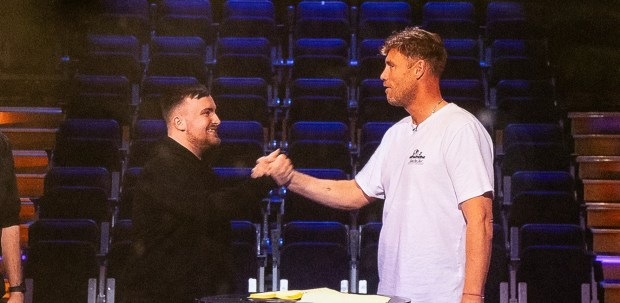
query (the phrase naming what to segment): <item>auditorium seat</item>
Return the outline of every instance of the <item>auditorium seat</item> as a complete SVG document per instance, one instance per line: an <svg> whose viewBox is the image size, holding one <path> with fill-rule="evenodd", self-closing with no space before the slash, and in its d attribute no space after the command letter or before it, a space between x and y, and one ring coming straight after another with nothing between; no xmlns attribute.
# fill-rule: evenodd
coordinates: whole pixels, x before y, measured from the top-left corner
<svg viewBox="0 0 620 303"><path fill-rule="evenodd" d="M218 40L215 71L216 77L252 77L261 78L268 82L272 82L272 78L274 75L274 71L272 62L273 58L272 50L270 42L267 38L259 37L225 37Z"/></svg>
<svg viewBox="0 0 620 303"><path fill-rule="evenodd" d="M122 157L119 149L121 146L121 131L119 125L115 120L103 119L66 119L60 126L56 140L56 144L53 153L53 164L59 166L87 166L104 167L111 172L120 172Z"/></svg>
<svg viewBox="0 0 620 303"><path fill-rule="evenodd" d="M519 193L513 197L511 206L508 215L508 223L510 227L520 227L525 224L534 223L563 224L580 224L580 207L572 193L544 190L539 191L527 191Z"/></svg>
<svg viewBox="0 0 620 303"><path fill-rule="evenodd" d="M554 102L554 88L551 82L547 80L520 80L500 80L495 87L496 94L494 103L498 106L498 115L496 125L498 129L504 128L507 124L514 123L557 123L560 119L560 113Z"/></svg>
<svg viewBox="0 0 620 303"><path fill-rule="evenodd" d="M511 198L522 192L534 190L547 190L564 192L569 193L574 193L575 189L575 183L570 173L566 171L516 171L511 177L510 188L506 188L504 191L504 204L510 204Z"/></svg>
<svg viewBox="0 0 620 303"><path fill-rule="evenodd" d="M222 121L217 131L221 141L220 145L209 154L213 160L212 165L216 167L255 167L257 159L265 154L265 140L266 136L260 122L256 121Z"/></svg>
<svg viewBox="0 0 620 303"><path fill-rule="evenodd" d="M520 256L519 266L516 273L517 281L526 283L527 287L527 302L535 303L558 302L582 302L582 285L586 284L588 290L591 277L592 257L584 249L571 246L554 246L538 245L526 248Z"/></svg>
<svg viewBox="0 0 620 303"><path fill-rule="evenodd" d="M110 35L88 35L86 39L86 51L79 63L77 69L78 75L96 75L119 76L124 76L133 84L139 83L141 79L143 71L143 67L140 62L141 54L141 47L138 40L132 36Z"/></svg>
<svg viewBox="0 0 620 303"><path fill-rule="evenodd" d="M536 32L531 23L532 21L528 20L524 4L516 1L491 1L487 3L486 11L485 32L485 38L490 44L493 40L500 39L516 39L531 38Z"/></svg>
<svg viewBox="0 0 620 303"><path fill-rule="evenodd" d="M219 28L219 37L263 37L269 39L272 45L278 45L280 38L276 26L276 15L274 3L271 1L245 1L238 0L234 1L225 1L223 5L222 14L222 18Z"/></svg>
<svg viewBox="0 0 620 303"><path fill-rule="evenodd" d="M379 237L382 226L382 223L378 222L370 222L361 226L360 241L360 251L359 278L360 282L365 281L368 294L376 294L379 281L377 265L378 266L377 256Z"/></svg>
<svg viewBox="0 0 620 303"><path fill-rule="evenodd" d="M192 0L165 0L158 1L157 10L157 14L154 27L156 36L186 36L199 37L205 41L207 45L212 45L216 36L216 31L213 25L213 21L210 1Z"/></svg>
<svg viewBox="0 0 620 303"><path fill-rule="evenodd" d="M341 39L349 43L351 34L349 15L349 7L347 3L340 1L300 1L295 8L294 40L305 38L334 38Z"/></svg>
<svg viewBox="0 0 620 303"><path fill-rule="evenodd" d="M422 9L422 28L438 34L443 38L466 38L477 39L479 35L479 30L476 22L475 9L474 5L469 2L447 2L426 2Z"/></svg>
<svg viewBox="0 0 620 303"><path fill-rule="evenodd" d="M87 186L57 186L45 193L45 195L38 200L39 218L74 219L90 219L100 224L104 222L110 222L112 205L110 203L108 197L103 189L97 187Z"/></svg>
<svg viewBox="0 0 620 303"><path fill-rule="evenodd" d="M206 56L207 52L206 43L202 38L190 36L185 37L181 36L157 36L152 39L150 50L150 59L146 71L146 76L164 76L187 77L194 77L201 83L207 83L207 76Z"/></svg>
<svg viewBox="0 0 620 303"><path fill-rule="evenodd" d="M340 289L341 281L349 279L349 256L347 246L347 231L344 225L332 222L294 222L285 225L282 235L283 243L280 253L280 279L287 279L289 289L307 289L325 287L336 289ZM292 226L296 227L294 232Z"/></svg>
<svg viewBox="0 0 620 303"><path fill-rule="evenodd" d="M218 116L226 120L242 120L259 121L266 128L272 128L271 123L273 118L270 113L270 108L275 107L273 100L272 86L266 80L262 78L224 77L214 78L212 85L212 95L216 103Z"/></svg>
<svg viewBox="0 0 620 303"><path fill-rule="evenodd" d="M135 122L130 143L126 163L127 161L126 167L130 168L133 167L142 167L148 160L151 156L151 154L158 142L163 138L167 136L167 132L165 122L164 120L154 120L142 119Z"/></svg>
<svg viewBox="0 0 620 303"><path fill-rule="evenodd" d="M288 139L288 154L295 166L299 168L333 168L342 170L348 174L352 173L352 160L349 145L351 141L351 137L347 125L341 122L297 122L292 125Z"/></svg>
<svg viewBox="0 0 620 303"><path fill-rule="evenodd" d="M48 192L59 186L86 186L100 188L105 192L107 197L114 198L114 191L118 191L118 188L113 188L112 181L112 177L109 171L103 167L68 167L56 166L49 169L45 176L44 183L44 192Z"/></svg>
<svg viewBox="0 0 620 303"><path fill-rule="evenodd" d="M349 123L349 93L347 84L344 80L337 78L300 78L293 81L290 88L290 103L285 119L283 128L286 130L294 123L302 121L313 121Z"/></svg>
<svg viewBox="0 0 620 303"><path fill-rule="evenodd" d="M442 79L440 82L440 86L443 98L448 102L454 103L460 107L465 109L477 117L481 117L487 109L485 102L485 99L482 80L478 79Z"/></svg>
<svg viewBox="0 0 620 303"><path fill-rule="evenodd" d="M28 251L27 259L24 263L24 275L29 292L28 296L32 295L33 302L38 303L67 302L72 303L94 302L96 298L96 282L99 272L99 267L96 250L92 243L84 241L59 241L41 241L32 245Z"/></svg>
<svg viewBox="0 0 620 303"><path fill-rule="evenodd" d="M413 22L411 5L404 1L383 2L369 1L363 1L359 7L359 13L357 29L357 37L359 40L380 38L384 39L394 32L405 28L412 25Z"/></svg>
<svg viewBox="0 0 620 303"><path fill-rule="evenodd" d="M367 79L379 79L380 76L385 66L385 57L381 53L381 49L384 43L384 39L372 39L369 38L360 40L358 48L357 61L357 71L355 76L358 83L359 83Z"/></svg>
<svg viewBox="0 0 620 303"><path fill-rule="evenodd" d="M302 38L294 40L293 52L292 56L293 64L291 74L292 79L305 78L334 78L347 79L349 76L349 46L346 40L338 38Z"/></svg>
<svg viewBox="0 0 620 303"><path fill-rule="evenodd" d="M259 266L257 255L257 251L259 235L256 225L254 223L247 221L240 221L231 221L232 237L232 245L233 263L235 267L235 283L236 293L244 294L248 292L249 279L257 279L258 276Z"/></svg>
<svg viewBox="0 0 620 303"><path fill-rule="evenodd" d="M126 1L110 0L101 1L102 7L102 12L95 14L93 21L89 23L88 32L95 34L118 35L133 36L137 38L142 45L147 44L150 38L150 6L147 0L132 0Z"/></svg>
<svg viewBox="0 0 620 303"><path fill-rule="evenodd" d="M489 80L491 86L502 80L549 80L551 76L548 60L547 46L544 41L540 40L510 39L495 39L490 46L490 61Z"/></svg>
<svg viewBox="0 0 620 303"><path fill-rule="evenodd" d="M197 78L189 76L146 76L141 86L141 101L138 107L137 118L140 119L163 119L160 106L159 105L159 99L168 92L175 89L179 89L183 87L198 84L199 82Z"/></svg>
<svg viewBox="0 0 620 303"><path fill-rule="evenodd" d="M131 121L134 110L134 106L132 100L132 85L128 78L123 76L83 75L77 75L73 80L73 84L72 91L68 101L68 105L66 110L68 118L112 119L116 120L120 125L128 125ZM101 58L105 63L110 64L110 62Z"/></svg>
<svg viewBox="0 0 620 303"><path fill-rule="evenodd" d="M28 234L29 246L31 247L42 241L81 241L89 243L97 250L100 246L100 231L99 227L95 221L88 219L49 219L41 218L32 223L28 230Z"/></svg>

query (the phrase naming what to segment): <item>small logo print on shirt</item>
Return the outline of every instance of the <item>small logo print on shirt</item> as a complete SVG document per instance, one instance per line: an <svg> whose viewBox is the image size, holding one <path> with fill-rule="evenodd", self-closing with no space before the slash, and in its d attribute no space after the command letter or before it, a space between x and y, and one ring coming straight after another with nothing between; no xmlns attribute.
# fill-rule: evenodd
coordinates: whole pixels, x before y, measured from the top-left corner
<svg viewBox="0 0 620 303"><path fill-rule="evenodd" d="M415 149L412 154L409 158L409 163L412 164L423 164L425 157L422 152L418 149Z"/></svg>

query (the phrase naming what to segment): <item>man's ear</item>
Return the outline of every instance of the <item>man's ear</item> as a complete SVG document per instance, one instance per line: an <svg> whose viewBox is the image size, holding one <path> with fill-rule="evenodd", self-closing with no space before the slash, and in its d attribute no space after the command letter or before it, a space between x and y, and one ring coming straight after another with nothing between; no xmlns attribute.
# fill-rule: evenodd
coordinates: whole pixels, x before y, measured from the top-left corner
<svg viewBox="0 0 620 303"><path fill-rule="evenodd" d="M426 61L422 60L419 60L415 62L413 67L416 79L418 80L425 74L426 70L428 67Z"/></svg>
<svg viewBox="0 0 620 303"><path fill-rule="evenodd" d="M186 126L185 123L184 119L178 116L175 116L173 119L173 125L177 130L181 131L185 131Z"/></svg>

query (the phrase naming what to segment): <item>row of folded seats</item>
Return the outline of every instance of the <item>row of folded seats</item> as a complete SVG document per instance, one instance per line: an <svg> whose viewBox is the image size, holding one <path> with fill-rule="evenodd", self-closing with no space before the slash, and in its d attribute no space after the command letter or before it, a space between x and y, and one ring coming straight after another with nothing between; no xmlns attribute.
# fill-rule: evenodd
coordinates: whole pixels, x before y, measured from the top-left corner
<svg viewBox="0 0 620 303"><path fill-rule="evenodd" d="M589 241L575 193L575 184L571 174L569 157L561 127L556 124L510 124L503 131L502 144L497 146L498 196L503 199L496 199L497 219L493 263L488 289L489 296L498 295L499 282L505 282L510 269L517 272L527 264L527 254L519 248L527 240L522 240L527 224L545 224L552 234L569 227L582 235L580 248L539 247L531 250L543 250L536 253L575 254L580 251L579 257L587 258ZM100 142L109 142L100 138L90 141L90 136L101 135L110 130L117 134L121 131L109 125L118 125L112 120L75 120L67 119L60 129L57 148L53 152L54 165L46 175L45 194L38 203L40 219L65 218L88 218L100 228L100 246L105 247L116 238L117 229L131 219L131 189L140 170L140 165L127 167L123 170L121 180L115 180L108 170L115 171L117 164L104 168L105 164L89 162L94 159L101 159L95 153L113 149L101 148ZM336 222L350 226L349 231L370 226L381 219L381 203L376 204L355 214L325 208L289 192L285 197L285 211L282 218L285 224L303 221ZM319 177L334 179L345 179L353 177L350 170L334 168L316 168L329 162L325 160L314 161L321 156L320 152L307 154L308 146L301 148L300 158L308 154L313 162L304 167L294 153L294 142L286 149L296 165L304 172ZM215 168L216 172L230 184L249 177L253 156L245 160L226 159L232 165ZM324 139L321 130L330 130L330 126L338 125L340 139L349 136L344 124L309 122L296 124L291 130L291 140L307 131L311 139ZM141 134L154 132L145 136L153 139L164 135L165 127L162 120L142 120L137 129ZM392 123L376 123L377 131L364 133L369 145L377 145L383 133ZM247 134L250 128L240 122L243 127L227 131L225 121L222 125L223 146L227 146L225 133ZM114 199L114 182L121 182L119 199ZM349 155L339 165L351 163L349 146L341 143ZM80 132L81 136L65 138L71 129ZM262 128L259 123L253 123L256 127L256 135L262 136ZM70 148L74 138L77 144L72 154ZM373 291L373 280L369 279L368 290ZM266 153L263 149L257 149L257 157ZM35 260L46 252L33 253ZM235 148L231 148L225 155L234 155ZM372 146L363 146L368 148L366 155L372 154ZM517 275L517 281L528 281L521 275ZM238 218L258 222L259 218ZM322 142L320 149L329 146L328 142ZM149 151L142 151L137 155L144 156ZM544 291L537 295L557 293ZM134 146L128 146L130 155ZM287 277L283 268L282 278ZM37 241L36 235L30 244ZM88 142L95 142L89 147ZM62 148L69 149L62 153ZM240 152L241 157L247 152Z"/></svg>
<svg viewBox="0 0 620 303"><path fill-rule="evenodd" d="M279 122L286 112L273 119L275 112L288 111L289 106L296 108L300 98L313 97L329 99L339 114L326 119L345 120L347 110L362 121L374 109L376 93L381 86L378 77L383 68L383 58L378 51L384 39L391 31L412 24L407 2L364 2L360 8L360 29L354 36L349 28L349 5L339 1L302 1L295 5L296 27L290 30L290 35L274 39L272 26L262 30L252 20L263 20L264 16L257 16L261 6L274 7L270 1L226 1L223 20L218 35L196 33L197 26L188 26L193 22L203 22L195 16L206 8L197 9L196 5L209 5L209 1L164 1L160 3L161 16L153 19L167 21L159 25L145 44L133 35L112 35L115 31L91 31L85 42L85 52L77 57L75 86L68 101L68 112L70 117L112 117L125 123L132 121L136 106L139 118L151 118L154 114L148 99L160 93L163 86L181 82L196 82L211 85L224 104L246 103L243 111L228 110L235 119ZM506 31L506 36L496 35L487 43L474 36L465 36L442 33L441 28L464 29L463 23L472 23L473 4L466 2L429 2L425 6L438 25L427 20L422 23L445 37L449 57L443 83L447 101L456 102L476 114L495 102L495 91L487 88L507 89L518 93L521 100L510 102L502 99L497 101L500 108L516 107L523 109L533 104L549 117L554 113L550 96L512 88L531 84L509 82L515 80L525 80L550 85L545 40L529 40L528 36ZM512 26L503 26L514 30L527 24L521 4L510 2L491 2L488 9L516 15L504 19ZM307 78L326 78L330 81L313 81L319 86L302 97L295 91L300 86L310 87ZM232 22L234 30L226 30L228 21ZM115 14L106 14L104 19L114 18ZM232 21L248 22L245 27ZM239 89L239 80L248 85ZM128 18L128 14L121 14L117 18ZM188 28L188 33L175 32ZM403 17L388 17L402 13Z"/></svg>
<svg viewBox="0 0 620 303"><path fill-rule="evenodd" d="M94 33L131 35L139 39L143 44L148 41L153 33L160 36L197 36L210 43L218 36L260 36L282 38L290 32L297 37L337 37L348 40L351 33L358 33L361 38L386 37L393 29L417 24L448 38L476 38L481 35L486 39L491 40L508 37L528 37L534 35L524 5L515 1L490 1L482 3L475 1L401 1L359 1L362 3L348 3L344 1L294 1L294 3L277 1L204 1L196 0L190 1L168 0L159 1L135 0L127 1L105 0L99 9L87 16L87 32ZM282 27L286 29L275 30Z"/></svg>
<svg viewBox="0 0 620 303"><path fill-rule="evenodd" d="M31 226L26 276L35 280L34 297L38 302L84 302L84 296L113 296L105 290L118 289L109 278L118 278L130 246L132 188L153 144L167 133L155 102L167 89L200 82L209 86L218 105L222 146L212 155L216 173L231 185L248 177L256 158L280 147L301 171L321 178L351 179L373 153L387 127L408 114L387 104L380 76L384 63L378 50L391 30L417 24L443 35L449 55L448 65L441 83L444 98L471 111L501 136L496 138L496 192L493 255L485 294L489 302L498 302L507 281L512 292L519 282L527 282L528 302L576 302L583 283L591 283L590 239L583 221L571 169L569 153L554 101L545 43L532 37L522 5L514 2L490 2L487 6L466 2L392 2L290 1L291 10L273 1L156 1L150 10L147 1L105 1L107 12L91 19L84 53L79 56L72 88L67 97L67 119L60 128L45 185L45 194L37 203L40 219ZM278 277L289 280L289 288L301 289L325 286L340 290L340 280L350 280L352 264L357 264L357 283L365 280L368 294L376 292L376 249L382 209L381 201L354 213L324 208L293 193L285 193ZM256 278L264 231L258 214L253 218L240 218L232 223L239 290L247 290L247 278ZM54 281L78 281L69 292ZM67 278L58 279L58 272L45 264L66 268ZM488 122L487 109L497 109L498 117ZM123 127L130 129L129 138L123 138Z"/></svg>

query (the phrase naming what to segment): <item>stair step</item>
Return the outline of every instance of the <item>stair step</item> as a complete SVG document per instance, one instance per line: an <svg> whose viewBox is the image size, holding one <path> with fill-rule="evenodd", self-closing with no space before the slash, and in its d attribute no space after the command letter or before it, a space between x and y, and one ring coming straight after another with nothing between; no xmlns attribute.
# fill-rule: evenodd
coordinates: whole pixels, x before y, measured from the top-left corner
<svg viewBox="0 0 620 303"><path fill-rule="evenodd" d="M587 135L573 135L575 153L580 156L620 156L620 134L591 134Z"/></svg>
<svg viewBox="0 0 620 303"><path fill-rule="evenodd" d="M620 229L602 229L592 228L593 242L593 251L597 254L615 254L620 255Z"/></svg>
<svg viewBox="0 0 620 303"><path fill-rule="evenodd" d="M613 280L620 281L620 256L604 255L597 255L595 259L602 264L603 278L605 280Z"/></svg>
<svg viewBox="0 0 620 303"><path fill-rule="evenodd" d="M576 158L578 164L579 176L580 179L611 179L620 180L620 156L580 156Z"/></svg>
<svg viewBox="0 0 620 303"><path fill-rule="evenodd" d="M586 215L587 223L588 227L609 228L620 228L620 203L586 203Z"/></svg>
<svg viewBox="0 0 620 303"><path fill-rule="evenodd" d="M20 216L20 223L24 223L36 220L36 209L34 203L28 199L24 199L21 201Z"/></svg>
<svg viewBox="0 0 620 303"><path fill-rule="evenodd" d="M43 195L44 185L44 180L45 174L16 174L17 180L18 195L21 197L40 197Z"/></svg>
<svg viewBox="0 0 620 303"><path fill-rule="evenodd" d="M584 199L587 202L620 202L620 180L582 180L583 183Z"/></svg>
<svg viewBox="0 0 620 303"><path fill-rule="evenodd" d="M49 156L47 152L43 150L13 150L13 155L15 166L15 173L20 174L46 173L49 163Z"/></svg>
<svg viewBox="0 0 620 303"><path fill-rule="evenodd" d="M60 108L50 107L0 107L0 127L5 128L57 128L64 119L64 114Z"/></svg>
<svg viewBox="0 0 620 303"><path fill-rule="evenodd" d="M574 112L568 114L568 117L571 121L571 132L573 135L590 134L620 134L620 112Z"/></svg>
<svg viewBox="0 0 620 303"><path fill-rule="evenodd" d="M604 292L604 301L602 302L608 302L615 303L620 302L620 281L604 281L600 283L603 288Z"/></svg>
<svg viewBox="0 0 620 303"><path fill-rule="evenodd" d="M52 150L55 144L57 129L53 128L1 128L0 131L6 135L11 143L13 150Z"/></svg>

